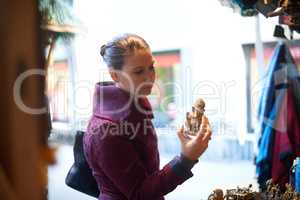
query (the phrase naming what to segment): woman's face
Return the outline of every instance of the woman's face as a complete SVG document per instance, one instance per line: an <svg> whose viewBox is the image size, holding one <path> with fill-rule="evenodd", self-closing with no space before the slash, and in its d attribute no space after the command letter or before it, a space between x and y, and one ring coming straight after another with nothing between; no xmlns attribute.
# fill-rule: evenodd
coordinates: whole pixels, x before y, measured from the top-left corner
<svg viewBox="0 0 300 200"><path fill-rule="evenodd" d="M150 50L136 50L133 54L125 58L125 61L121 71L120 69L116 74L118 86L127 91L136 95L140 95L142 96L149 95L153 86L155 79L154 59Z"/></svg>

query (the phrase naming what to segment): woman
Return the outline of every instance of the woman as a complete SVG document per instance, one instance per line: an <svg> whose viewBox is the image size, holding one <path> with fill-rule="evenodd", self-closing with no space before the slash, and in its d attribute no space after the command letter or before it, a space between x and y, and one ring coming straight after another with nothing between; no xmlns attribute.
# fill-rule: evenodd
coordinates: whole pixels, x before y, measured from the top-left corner
<svg viewBox="0 0 300 200"><path fill-rule="evenodd" d="M162 200L166 194L170 192L189 178L193 176L191 169L198 160L199 156L206 150L211 134L210 127L207 118L203 119L205 125L195 137L191 138L185 135L182 128L177 132L181 143L181 154L177 156L167 164L159 171L159 157L157 145L157 138L151 120L153 117L150 105L146 96L150 94L155 80L155 76L154 61L149 46L144 39L136 35L130 34L126 34L114 39L106 45L101 46L101 54L109 69L110 74L113 80L113 83L98 83L95 88L93 115L90 120L84 139L84 150L87 161L92 171L101 192L99 198L101 200Z"/></svg>

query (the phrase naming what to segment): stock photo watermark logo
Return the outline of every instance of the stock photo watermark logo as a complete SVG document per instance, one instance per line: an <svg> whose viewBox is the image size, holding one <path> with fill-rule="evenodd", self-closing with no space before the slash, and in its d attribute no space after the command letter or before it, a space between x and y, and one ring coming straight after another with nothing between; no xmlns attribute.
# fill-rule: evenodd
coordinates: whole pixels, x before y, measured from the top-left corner
<svg viewBox="0 0 300 200"><path fill-rule="evenodd" d="M175 101L171 111L177 115L185 116L187 111L190 111L190 107L195 100L200 97L209 103L206 109L206 114L215 119L213 123L218 127L217 132L224 133L227 131L220 129L231 129L230 132L235 132L235 128L234 122L229 121L224 118L227 112L228 98L228 93L238 84L234 80L225 82L205 80L199 81L192 87L187 87L188 84L191 84L191 80L184 77L190 77L191 73L191 68L185 67L185 73L182 75L183 81L176 80L162 83L146 81L136 82L127 74L119 70L118 73L123 76L126 81L128 92L134 95L130 95L126 103L114 110L107 110L108 114L116 113L125 111L130 106L134 104L138 111L142 113L148 114L149 110L145 109L137 100L146 96L152 101L156 101L157 107L163 112L170 112L166 107L162 106L170 99L176 100ZM104 93L100 91L99 96L94 100L92 88L95 86L93 82L89 80L76 82L72 85L69 80L60 80L61 87L67 87L63 91L70 92L71 88L74 88L71 92L76 95L76 97L71 111L67 109L62 109L61 112L76 112L76 114L83 116L88 116L90 113L85 110L92 110L93 104L93 100L99 102L99 107L103 107L104 100ZM28 70L20 75L16 80L14 86L14 99L17 106L24 112L31 114L43 114L47 112L47 108L31 108L25 105L21 97L21 89L23 81L31 76L46 76L46 70L34 69L32 70ZM173 92L171 95L163 95L162 87L167 87L172 88ZM109 76L108 70L101 69L99 74L100 74L99 80L103 80L105 76ZM143 90L151 85L153 91L150 95L141 94ZM76 103L82 101L79 99L85 99L86 104L83 106L79 103ZM52 101L57 104L61 102L54 98ZM173 131L179 127L168 126ZM63 96L68 94L59 94Z"/></svg>
<svg viewBox="0 0 300 200"><path fill-rule="evenodd" d="M96 121L92 121L88 128L89 131L93 134L101 134L100 137L101 140L112 136L125 136L132 140L139 136L155 135L154 127L153 126L150 119L143 119L142 121L136 122L121 121L120 123L105 123L100 125L100 123L97 123L97 119Z"/></svg>
<svg viewBox="0 0 300 200"><path fill-rule="evenodd" d="M207 108L207 112L211 114L224 114L226 111L227 93L229 88L237 84L235 81L221 82L217 82L206 80L197 82L195 86L191 88L191 92L186 91L186 84L188 80L181 82L176 80L171 82L157 83L158 82L151 83L147 82L143 82L137 85L134 82L126 73L119 71L119 73L126 79L128 92L135 95L128 98L128 104L137 103L135 100L146 96L139 93L146 87L152 84L152 90L156 91L148 96L149 99L159 99L158 105L163 112L167 111L165 107L161 106L170 99L179 99L178 103L181 104L173 108L177 113L184 114L185 108L184 110L185 105L189 105L198 98L201 97L208 101L212 101L217 106L214 108ZM92 107L93 93L90 88L94 88L94 82L87 80L81 80L76 82L72 85L70 81L60 79L60 81L56 83L58 87L62 87L64 92L67 93L72 89L73 89L72 93L74 93L78 99L83 98L87 98L88 103L83 106L78 103L74 102L74 109L79 110L84 110ZM46 71L39 69L32 69L26 71L18 76L14 84L14 89L13 93L15 102L21 111L31 114L42 114L48 111L45 107L36 109L26 106L21 96L21 88L24 81L31 76L46 76ZM174 93L170 95L163 96L162 87L168 87L173 89ZM108 74L108 70L101 70L100 73L103 77ZM127 103L123 109L112 111L113 112L121 112L128 107ZM147 112L137 104L136 105L141 112ZM100 94L99 102L103 99L102 92ZM200 92L203 88L207 92ZM81 93L85 93L84 97L82 97ZM186 70L187 74L189 71L187 68ZM67 94L60 94L65 96ZM52 101L59 101L55 99Z"/></svg>
<svg viewBox="0 0 300 200"><path fill-rule="evenodd" d="M38 115L47 113L47 108L46 106L42 108L32 108L26 105L25 104L21 96L21 91L22 85L25 80L31 76L36 75L42 76L46 76L46 72L45 70L37 69L31 69L24 72L18 76L14 84L13 90L13 94L14 100L19 109L28 114Z"/></svg>

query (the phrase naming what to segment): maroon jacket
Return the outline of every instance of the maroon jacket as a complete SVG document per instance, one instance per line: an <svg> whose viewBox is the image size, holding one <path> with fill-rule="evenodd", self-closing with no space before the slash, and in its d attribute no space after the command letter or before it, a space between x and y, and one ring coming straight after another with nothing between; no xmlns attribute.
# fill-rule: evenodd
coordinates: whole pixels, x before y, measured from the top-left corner
<svg viewBox="0 0 300 200"><path fill-rule="evenodd" d="M117 87L112 83L101 84L97 84L94 96L94 105L93 114L88 125L87 132L84 137L84 150L86 158L100 189L99 200L163 200L165 195L173 190L193 175L190 170L195 163L188 160L181 155L177 156L159 171L159 157L157 143L157 137L151 121L153 117L150 104L146 99L140 99L138 103L131 101L130 94Z"/></svg>

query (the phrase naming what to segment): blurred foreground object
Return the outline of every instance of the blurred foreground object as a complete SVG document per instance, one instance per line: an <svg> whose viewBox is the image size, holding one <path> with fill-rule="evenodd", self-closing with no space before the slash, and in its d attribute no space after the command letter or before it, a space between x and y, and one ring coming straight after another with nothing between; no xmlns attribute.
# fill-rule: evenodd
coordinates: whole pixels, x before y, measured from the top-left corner
<svg viewBox="0 0 300 200"><path fill-rule="evenodd" d="M209 195L208 200L300 200L300 196L299 195L294 189L291 185L287 184L284 191L281 191L278 185L273 183L272 179L271 179L266 182L267 188L268 189L264 192L257 192L252 190L252 186L251 183L248 187L240 188L239 186L235 189L227 189L225 194L223 197L223 192L220 188L215 190Z"/></svg>

